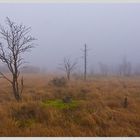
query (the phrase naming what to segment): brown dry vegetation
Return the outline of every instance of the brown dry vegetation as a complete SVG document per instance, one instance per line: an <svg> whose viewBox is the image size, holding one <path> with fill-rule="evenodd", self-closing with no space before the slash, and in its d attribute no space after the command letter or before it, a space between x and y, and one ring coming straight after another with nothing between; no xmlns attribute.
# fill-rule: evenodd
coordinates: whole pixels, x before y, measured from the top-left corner
<svg viewBox="0 0 140 140"><path fill-rule="evenodd" d="M41 75L26 75L24 80L25 84L25 88L23 94L23 99L21 103L16 102L11 92L10 87L7 82L1 79L0 82L1 87L0 88L0 136L140 136L140 78L128 77L130 78L108 77L94 77L90 81L84 82L81 80L74 80L64 87L56 87L47 83L52 78L47 76ZM42 102L54 99L62 99L66 95L70 95L72 99L78 102L78 106L73 108L69 108L61 109L50 106L46 106L42 105ZM129 96L128 97L128 107L124 108L123 104L125 95ZM125 83L125 87L124 87L122 83Z"/></svg>

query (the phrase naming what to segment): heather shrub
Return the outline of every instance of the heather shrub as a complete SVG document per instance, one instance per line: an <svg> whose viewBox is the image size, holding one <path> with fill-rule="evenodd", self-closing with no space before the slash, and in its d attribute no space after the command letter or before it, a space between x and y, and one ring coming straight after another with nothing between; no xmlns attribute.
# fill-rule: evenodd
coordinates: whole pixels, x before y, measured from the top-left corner
<svg viewBox="0 0 140 140"><path fill-rule="evenodd" d="M67 82L67 80L63 77L59 78L55 77L57 78L53 78L50 82L51 85L58 87L62 87L66 86Z"/></svg>

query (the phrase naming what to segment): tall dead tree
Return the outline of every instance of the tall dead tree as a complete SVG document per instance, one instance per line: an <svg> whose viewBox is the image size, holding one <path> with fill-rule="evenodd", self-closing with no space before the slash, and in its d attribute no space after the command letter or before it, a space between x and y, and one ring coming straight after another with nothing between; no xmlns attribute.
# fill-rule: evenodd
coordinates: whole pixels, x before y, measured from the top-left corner
<svg viewBox="0 0 140 140"><path fill-rule="evenodd" d="M69 59L71 58L64 58L63 65L62 63L60 69L64 71L66 74L67 80L70 80L72 71L76 68L76 66L77 62L73 62Z"/></svg>
<svg viewBox="0 0 140 140"><path fill-rule="evenodd" d="M99 66L100 72L102 76L107 76L109 73L109 69L108 65L104 64L101 62L100 61Z"/></svg>
<svg viewBox="0 0 140 140"><path fill-rule="evenodd" d="M21 79L19 85L19 81L21 66L22 66L24 62L23 59L22 54L34 47L34 44L31 42L35 40L36 39L29 35L31 27L27 27L21 24L19 25L14 22L13 22L8 18L6 18L7 29L6 27L0 26L0 33L1 37L0 39L4 42L0 43L0 60L5 64L6 64L12 76L11 78L9 77L4 73L0 72L1 78L3 78L5 79L11 84L14 96L17 101L19 101L21 100L21 96L23 89L23 76Z"/></svg>
<svg viewBox="0 0 140 140"><path fill-rule="evenodd" d="M87 45L85 43L84 47L84 51L83 49L84 55L84 79L86 82L87 76Z"/></svg>
<svg viewBox="0 0 140 140"><path fill-rule="evenodd" d="M125 76L130 76L132 71L132 66L130 62L126 60L128 59L125 57L124 56L122 63L119 68L120 74L120 75Z"/></svg>
<svg viewBox="0 0 140 140"><path fill-rule="evenodd" d="M87 74L87 47L85 43L84 57L85 64L84 73L84 80L86 80Z"/></svg>

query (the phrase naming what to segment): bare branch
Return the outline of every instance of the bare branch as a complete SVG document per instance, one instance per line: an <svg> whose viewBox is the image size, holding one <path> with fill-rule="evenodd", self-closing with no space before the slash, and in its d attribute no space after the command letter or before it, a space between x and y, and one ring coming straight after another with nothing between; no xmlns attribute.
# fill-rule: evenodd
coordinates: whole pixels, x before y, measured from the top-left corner
<svg viewBox="0 0 140 140"><path fill-rule="evenodd" d="M3 77L0 78L3 78L10 82L12 85L12 81L1 72L0 71L0 75Z"/></svg>

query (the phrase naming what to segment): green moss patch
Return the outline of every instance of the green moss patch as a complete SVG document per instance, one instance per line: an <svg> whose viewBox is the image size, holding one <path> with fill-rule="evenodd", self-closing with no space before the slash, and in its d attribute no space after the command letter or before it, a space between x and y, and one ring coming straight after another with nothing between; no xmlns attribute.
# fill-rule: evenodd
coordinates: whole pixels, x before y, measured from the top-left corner
<svg viewBox="0 0 140 140"><path fill-rule="evenodd" d="M73 100L69 103L65 103L61 100L57 99L58 100L49 100L42 102L43 106L49 107L49 106L59 109L69 109L77 107L79 104L79 102L75 100Z"/></svg>

